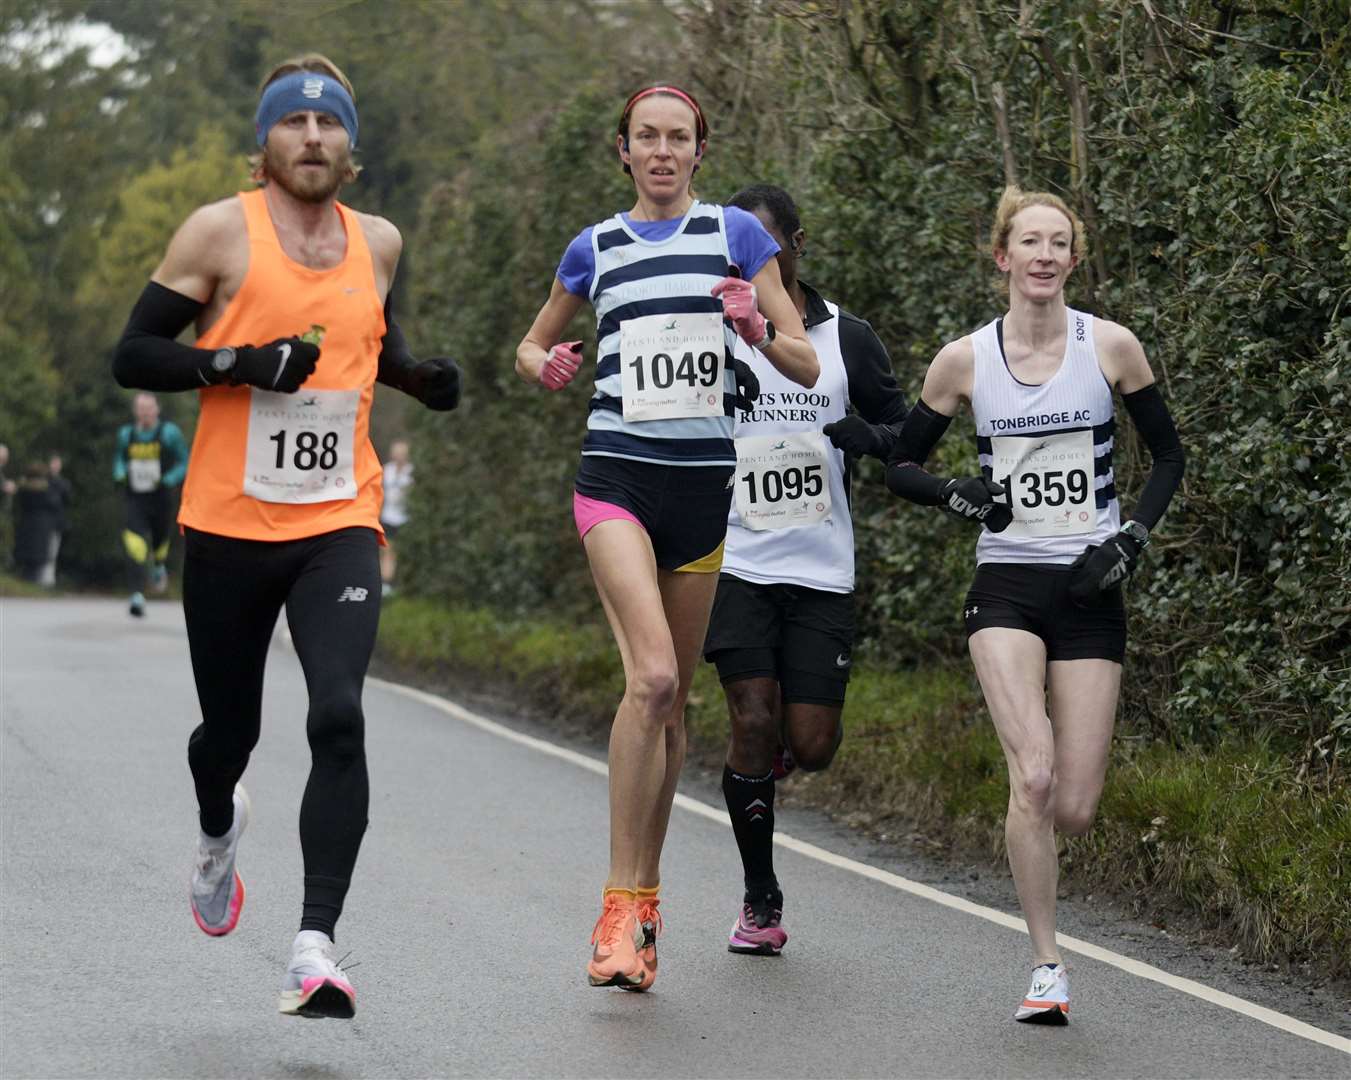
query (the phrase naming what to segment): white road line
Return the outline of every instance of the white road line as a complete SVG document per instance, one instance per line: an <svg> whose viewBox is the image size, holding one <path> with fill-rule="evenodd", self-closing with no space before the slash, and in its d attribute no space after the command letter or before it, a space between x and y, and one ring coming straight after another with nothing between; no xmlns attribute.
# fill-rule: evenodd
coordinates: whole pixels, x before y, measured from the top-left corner
<svg viewBox="0 0 1351 1080"><path fill-rule="evenodd" d="M1278 1012L1079 939L1060 934L1056 938L1065 949L1259 1021L1286 1032L1351 1055L1351 1040ZM1024 920L835 853L783 833L775 833L775 844L836 868L846 870L910 894L1025 934ZM489 733L565 761L602 776L608 772L605 762L543 740L517 732L437 695L372 677L367 682L386 690L409 697ZM726 811L677 793L674 803L683 809L730 828Z"/></svg>

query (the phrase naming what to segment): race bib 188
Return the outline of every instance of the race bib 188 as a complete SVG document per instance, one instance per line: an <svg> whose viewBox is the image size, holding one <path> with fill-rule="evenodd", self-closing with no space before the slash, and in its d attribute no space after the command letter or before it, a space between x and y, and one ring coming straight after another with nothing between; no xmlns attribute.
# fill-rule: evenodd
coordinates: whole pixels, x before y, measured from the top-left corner
<svg viewBox="0 0 1351 1080"><path fill-rule="evenodd" d="M622 322L620 356L624 420L629 421L724 416L723 391L725 352L722 317L715 313L644 316Z"/></svg>
<svg viewBox="0 0 1351 1080"><path fill-rule="evenodd" d="M831 506L825 438L817 430L784 435L744 437L736 440L738 462L735 483L735 498L738 514L744 527L759 531L814 524L829 519Z"/></svg>
<svg viewBox="0 0 1351 1080"><path fill-rule="evenodd" d="M1006 488L1014 519L1003 535L1013 537L1044 537L1081 534L1093 531L1096 519L1093 436L1090 429L1035 437L996 436L991 439L993 480Z"/></svg>
<svg viewBox="0 0 1351 1080"><path fill-rule="evenodd" d="M261 501L298 504L356 499L357 491L354 474L354 445L360 390L308 390L303 387L292 395L252 389L243 491Z"/></svg>

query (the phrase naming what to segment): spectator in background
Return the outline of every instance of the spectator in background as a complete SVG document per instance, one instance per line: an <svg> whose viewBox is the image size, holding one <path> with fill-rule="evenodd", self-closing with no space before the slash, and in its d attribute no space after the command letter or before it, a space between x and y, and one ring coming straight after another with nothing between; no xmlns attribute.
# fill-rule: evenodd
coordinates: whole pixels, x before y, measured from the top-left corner
<svg viewBox="0 0 1351 1080"><path fill-rule="evenodd" d="M70 482L63 477L63 460L60 453L53 452L48 459L48 478L56 514L48 541L48 556L39 573L38 584L50 588L56 585L56 567L63 536L68 528L67 511L72 493Z"/></svg>
<svg viewBox="0 0 1351 1080"><path fill-rule="evenodd" d="M0 497L3 501L3 505L7 506L17 490L17 484L6 476L5 471L9 461L10 453L7 445L0 443Z"/></svg>
<svg viewBox="0 0 1351 1080"><path fill-rule="evenodd" d="M390 445L389 460L383 465L383 499L380 520L385 532L386 544L380 551L380 566L383 596L393 595L397 561L394 542L399 530L408 522L407 495L413 481L413 465L410 460L410 447L407 440L397 439Z"/></svg>
<svg viewBox="0 0 1351 1080"><path fill-rule="evenodd" d="M18 573L24 580L39 584L42 569L47 561L50 548L50 537L58 526L62 511L61 499L50 482L48 463L35 460L25 467L15 495L15 562Z"/></svg>

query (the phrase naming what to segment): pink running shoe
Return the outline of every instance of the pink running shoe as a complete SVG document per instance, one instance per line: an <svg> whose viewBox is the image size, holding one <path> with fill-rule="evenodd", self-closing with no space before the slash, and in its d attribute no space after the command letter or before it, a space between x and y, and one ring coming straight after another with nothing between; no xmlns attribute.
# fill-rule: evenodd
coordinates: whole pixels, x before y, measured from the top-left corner
<svg viewBox="0 0 1351 1080"><path fill-rule="evenodd" d="M355 1014L355 991L346 975L333 959L334 943L328 935L320 931L306 930L298 933L293 943L291 959L285 974L279 1001L279 1013L314 1019L322 1018L351 1019Z"/></svg>
<svg viewBox="0 0 1351 1080"><path fill-rule="evenodd" d="M235 866L239 840L249 821L251 809L249 799L242 784L237 784L233 795L234 817L231 829L221 838L212 838L199 833L198 851L190 883L190 903L194 919L201 930L210 936L225 936L237 926L245 897L244 883Z"/></svg>
<svg viewBox="0 0 1351 1080"><path fill-rule="evenodd" d="M738 919L729 936L728 950L735 953L761 955L778 955L788 940L788 935L781 925L783 900L781 892L775 892L754 895L747 893Z"/></svg>
<svg viewBox="0 0 1351 1080"><path fill-rule="evenodd" d="M785 745L781 744L776 751L773 761L772 770L772 775L775 780L782 780L794 771L797 765L790 749Z"/></svg>

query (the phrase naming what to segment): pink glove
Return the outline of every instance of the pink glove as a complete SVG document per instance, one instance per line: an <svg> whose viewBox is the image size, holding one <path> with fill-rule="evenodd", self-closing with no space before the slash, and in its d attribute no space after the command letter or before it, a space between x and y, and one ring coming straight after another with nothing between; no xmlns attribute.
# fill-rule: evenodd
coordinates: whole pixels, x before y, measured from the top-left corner
<svg viewBox="0 0 1351 1080"><path fill-rule="evenodd" d="M744 341L753 346L757 345L764 339L766 332L766 320L758 310L756 290L752 283L738 277L729 276L721 280L710 292L713 296L722 298L725 315L731 319L735 330Z"/></svg>
<svg viewBox="0 0 1351 1080"><path fill-rule="evenodd" d="M557 343L551 349L539 375L539 380L548 390L555 391L563 389L576 375L582 362L581 341Z"/></svg>

